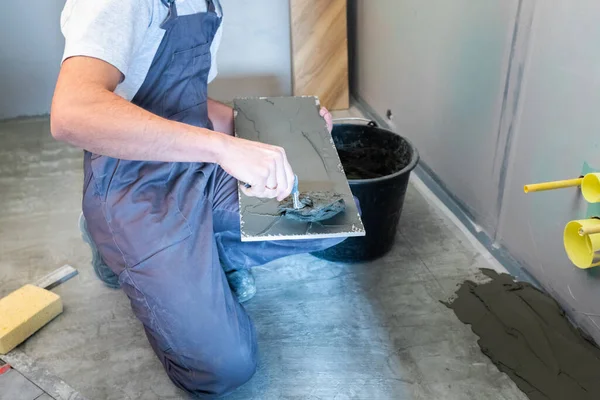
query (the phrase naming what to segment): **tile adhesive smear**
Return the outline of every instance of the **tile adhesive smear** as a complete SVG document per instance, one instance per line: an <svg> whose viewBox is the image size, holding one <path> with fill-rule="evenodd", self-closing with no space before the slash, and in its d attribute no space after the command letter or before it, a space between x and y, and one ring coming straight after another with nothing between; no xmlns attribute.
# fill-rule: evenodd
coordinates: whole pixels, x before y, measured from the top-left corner
<svg viewBox="0 0 600 400"><path fill-rule="evenodd" d="M291 196L283 201L278 208L278 212L280 216L293 220L305 222L317 222L326 220L331 218L345 210L345 203L341 194L329 192L317 192L299 193L298 178L296 175Z"/></svg>
<svg viewBox="0 0 600 400"><path fill-rule="evenodd" d="M303 207L298 209L294 207L292 196L280 203L278 211L283 217L294 220L308 222L317 222L326 220L331 218L345 210L345 202L340 194L328 192L308 192L299 194L299 200Z"/></svg>
<svg viewBox="0 0 600 400"><path fill-rule="evenodd" d="M313 191L304 193L300 193L298 187L298 178L296 175L292 194L282 201L279 206L277 212L279 216L292 220L304 222L318 222L330 219L345 210L346 206L341 194L325 191ZM246 188L251 186L245 183Z"/></svg>
<svg viewBox="0 0 600 400"><path fill-rule="evenodd" d="M593 342L569 322L564 312L553 298L527 283L515 282L510 275L497 273L484 268L482 272L492 280L488 283L478 284L471 281L465 281L456 293L456 298L445 304L452 309L461 321L471 325L473 332L479 336L478 343L481 349L501 371L507 374L530 399L539 400L585 400L600 399L600 350Z"/></svg>

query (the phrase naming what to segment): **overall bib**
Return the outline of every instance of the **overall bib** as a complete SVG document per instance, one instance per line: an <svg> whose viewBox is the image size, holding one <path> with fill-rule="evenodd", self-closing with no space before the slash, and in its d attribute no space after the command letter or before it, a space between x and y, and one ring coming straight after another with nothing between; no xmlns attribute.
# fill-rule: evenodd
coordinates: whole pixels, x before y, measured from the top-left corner
<svg viewBox="0 0 600 400"><path fill-rule="evenodd" d="M241 243L237 181L217 165L209 163L172 163L123 160L85 152L83 210L90 235L107 265L119 276L120 285L129 298L134 313L143 324L149 341L172 381L181 388L199 397L212 397L227 393L250 379L256 369L256 339L253 324L230 290L224 271L258 266L287 255L322 250L338 243L343 239ZM203 128L212 129L207 110L207 79L211 64L210 47L221 21L212 0L207 0L207 12L178 17L174 0L163 0L170 13L162 25L165 34L143 84L132 100L134 104L162 117Z"/></svg>

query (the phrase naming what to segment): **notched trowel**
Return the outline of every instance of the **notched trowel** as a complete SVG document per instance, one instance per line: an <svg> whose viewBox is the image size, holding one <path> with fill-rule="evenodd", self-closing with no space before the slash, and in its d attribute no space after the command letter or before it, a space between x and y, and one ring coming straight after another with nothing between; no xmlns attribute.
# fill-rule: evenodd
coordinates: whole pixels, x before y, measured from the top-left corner
<svg viewBox="0 0 600 400"><path fill-rule="evenodd" d="M292 191L293 207L295 210L299 210L305 207L304 203L300 202L300 197L298 186L298 179L297 175L295 175L293 189Z"/></svg>

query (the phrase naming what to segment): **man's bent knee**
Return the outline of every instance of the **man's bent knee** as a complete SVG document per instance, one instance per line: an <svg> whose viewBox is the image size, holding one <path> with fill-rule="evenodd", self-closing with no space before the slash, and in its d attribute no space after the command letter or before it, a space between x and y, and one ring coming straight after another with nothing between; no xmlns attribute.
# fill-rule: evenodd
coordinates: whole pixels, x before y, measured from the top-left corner
<svg viewBox="0 0 600 400"><path fill-rule="evenodd" d="M171 361L166 363L165 368L170 378L177 386L199 398L215 398L229 393L249 381L256 371L256 359L254 353L240 348L234 349L228 354L206 354L200 359L190 359L184 355L183 359L188 367L185 368Z"/></svg>

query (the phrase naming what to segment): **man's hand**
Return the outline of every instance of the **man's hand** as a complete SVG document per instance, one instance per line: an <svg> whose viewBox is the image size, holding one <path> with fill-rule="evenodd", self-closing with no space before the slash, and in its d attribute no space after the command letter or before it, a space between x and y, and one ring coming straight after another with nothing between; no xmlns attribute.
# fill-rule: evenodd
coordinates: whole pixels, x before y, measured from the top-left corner
<svg viewBox="0 0 600 400"><path fill-rule="evenodd" d="M231 138L230 142L223 146L224 150L218 162L225 171L240 181L249 184L250 188L241 186L241 190L249 197L276 198L281 201L291 194L294 182L294 174L283 148L237 138ZM332 116L324 106L320 111L320 115L325 119L327 128L331 134L333 123Z"/></svg>
<svg viewBox="0 0 600 400"><path fill-rule="evenodd" d="M240 181L249 184L250 188L242 186L242 190L248 197L277 198L279 202L289 196L293 188L294 180L294 174L283 148L248 140L232 137L226 137L229 141L224 147L224 151L217 161L225 171Z"/></svg>

